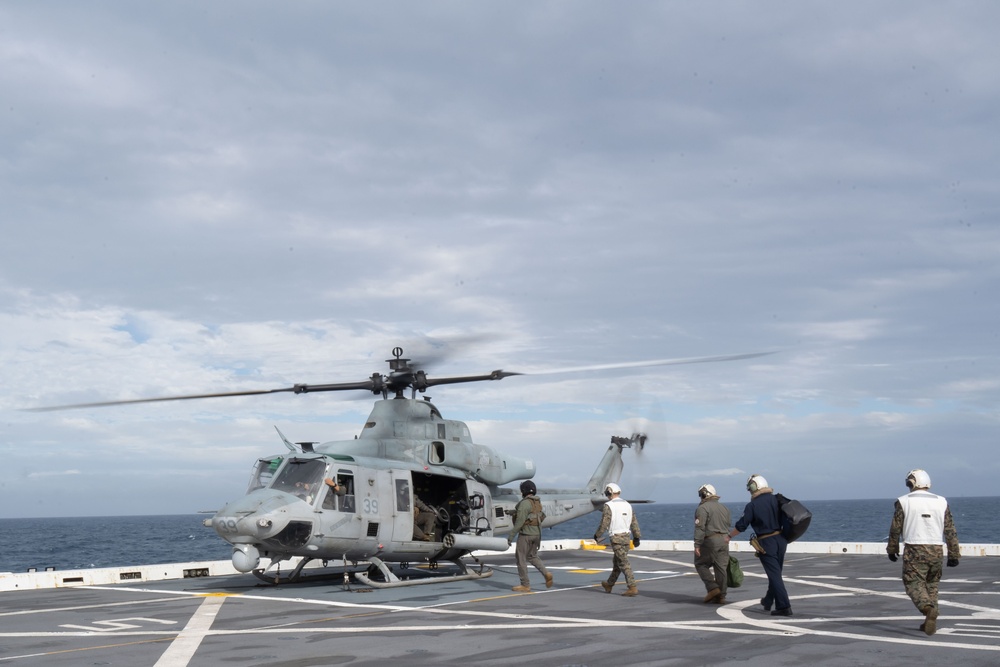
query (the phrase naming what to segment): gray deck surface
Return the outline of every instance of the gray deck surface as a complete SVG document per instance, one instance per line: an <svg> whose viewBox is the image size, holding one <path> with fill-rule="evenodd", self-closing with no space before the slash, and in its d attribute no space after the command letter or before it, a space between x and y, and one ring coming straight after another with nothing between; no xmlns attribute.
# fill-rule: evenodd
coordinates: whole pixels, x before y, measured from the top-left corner
<svg viewBox="0 0 1000 667"><path fill-rule="evenodd" d="M740 662L747 665L905 665L923 664L1000 665L1000 558L964 558L959 568L947 569L941 587L941 614L938 633L930 638L917 630L922 618L903 593L899 566L880 556L789 554L784 572L795 616L777 619L763 612L759 602L767 583L754 557L739 555L747 578L742 588L730 590L728 605L703 604L704 587L693 571L689 553L638 551L630 556L641 589L638 598L621 598L622 581L609 596L599 586L611 564L608 552L568 550L541 554L555 575L555 587L546 591L540 575L531 569L533 593L517 595L509 589L518 582L510 555L486 559L496 570L490 579L377 590L327 581L270 587L249 575L176 580L128 585L0 592L0 665L169 667L222 665L302 667L317 665L716 665Z"/></svg>

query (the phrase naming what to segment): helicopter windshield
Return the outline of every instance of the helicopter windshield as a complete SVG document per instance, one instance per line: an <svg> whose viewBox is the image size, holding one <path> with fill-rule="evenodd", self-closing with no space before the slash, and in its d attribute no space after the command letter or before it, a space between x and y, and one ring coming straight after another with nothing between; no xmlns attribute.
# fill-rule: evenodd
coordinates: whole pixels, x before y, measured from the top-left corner
<svg viewBox="0 0 1000 667"><path fill-rule="evenodd" d="M323 475L325 471L325 464L319 459L305 459L291 458L274 478L271 484L271 488L293 494L310 503L315 499L317 493L323 489Z"/></svg>
<svg viewBox="0 0 1000 667"><path fill-rule="evenodd" d="M273 478L275 472L282 462L284 457L280 456L276 456L272 458L259 459L255 465L247 491L249 493L257 489L265 487L270 483Z"/></svg>

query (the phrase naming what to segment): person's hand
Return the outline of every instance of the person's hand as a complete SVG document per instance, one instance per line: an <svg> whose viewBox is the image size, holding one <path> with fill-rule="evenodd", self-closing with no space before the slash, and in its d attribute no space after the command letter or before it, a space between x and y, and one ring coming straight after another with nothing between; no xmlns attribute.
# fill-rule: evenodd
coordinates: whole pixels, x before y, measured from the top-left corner
<svg viewBox="0 0 1000 667"><path fill-rule="evenodd" d="M639 547L640 543L640 537L636 535L633 539L633 543L634 547Z"/></svg>
<svg viewBox="0 0 1000 667"><path fill-rule="evenodd" d="M888 557L890 561L895 562L896 562L898 558L898 554L894 553L887 553Z"/></svg>
<svg viewBox="0 0 1000 667"><path fill-rule="evenodd" d="M957 558L948 558L947 562L947 566L950 567L957 567L959 564L959 559Z"/></svg>
<svg viewBox="0 0 1000 667"><path fill-rule="evenodd" d="M696 558L700 557L700 548L696 547L694 550L694 555L695 553Z"/></svg>

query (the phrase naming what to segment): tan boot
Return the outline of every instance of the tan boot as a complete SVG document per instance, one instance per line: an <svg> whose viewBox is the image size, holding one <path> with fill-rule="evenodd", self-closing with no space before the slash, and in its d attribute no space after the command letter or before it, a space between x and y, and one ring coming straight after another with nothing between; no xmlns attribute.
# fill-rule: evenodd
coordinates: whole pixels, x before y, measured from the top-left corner
<svg viewBox="0 0 1000 667"><path fill-rule="evenodd" d="M633 597L638 595L638 591L637 587L633 585L628 587L626 591L621 596L628 597Z"/></svg>
<svg viewBox="0 0 1000 667"><path fill-rule="evenodd" d="M718 588L714 588L705 595L703 599L703 603L709 603L717 597L721 596L721 590Z"/></svg>
<svg viewBox="0 0 1000 667"><path fill-rule="evenodd" d="M713 602L719 605L723 605L727 604L727 601L725 597L721 596L716 598L715 598Z"/></svg>
<svg viewBox="0 0 1000 667"><path fill-rule="evenodd" d="M925 634L932 635L936 633L936 620L938 616L938 611L937 607L928 605L920 609L925 613L925 620L921 627Z"/></svg>
<svg viewBox="0 0 1000 667"><path fill-rule="evenodd" d="M610 583L606 581L600 581L601 585L605 592L610 594L614 585L614 584Z"/></svg>
<svg viewBox="0 0 1000 667"><path fill-rule="evenodd" d="M518 592L530 592L530 586L520 585L519 585L512 587L511 591Z"/></svg>
<svg viewBox="0 0 1000 667"><path fill-rule="evenodd" d="M551 588L553 585L553 575L549 573L545 575L545 582L546 588Z"/></svg>

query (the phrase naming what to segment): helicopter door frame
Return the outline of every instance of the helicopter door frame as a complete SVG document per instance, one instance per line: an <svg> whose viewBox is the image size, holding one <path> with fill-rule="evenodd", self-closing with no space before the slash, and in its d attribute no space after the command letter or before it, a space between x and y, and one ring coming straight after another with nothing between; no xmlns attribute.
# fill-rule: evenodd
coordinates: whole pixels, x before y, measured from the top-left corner
<svg viewBox="0 0 1000 667"><path fill-rule="evenodd" d="M414 529L414 515L413 490L411 482L411 470L394 470L390 473L393 492L392 517L392 540L397 542L402 541L414 541L413 535Z"/></svg>

